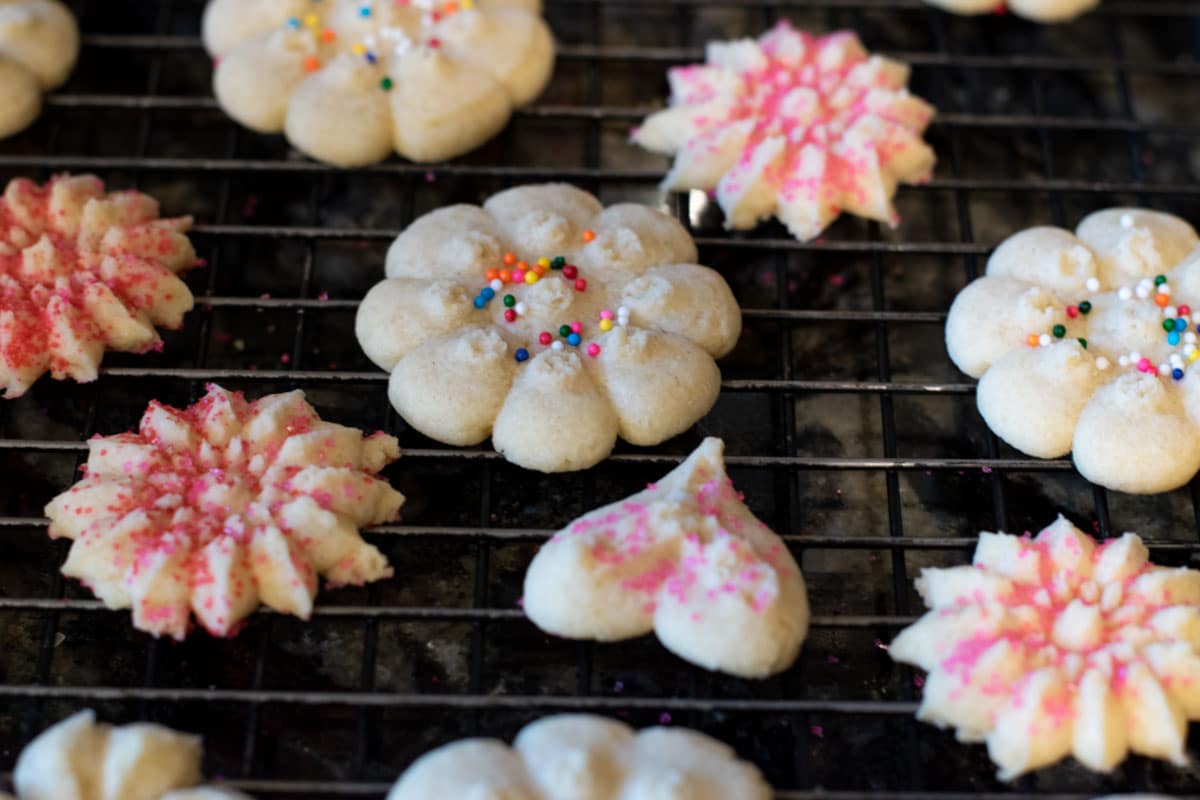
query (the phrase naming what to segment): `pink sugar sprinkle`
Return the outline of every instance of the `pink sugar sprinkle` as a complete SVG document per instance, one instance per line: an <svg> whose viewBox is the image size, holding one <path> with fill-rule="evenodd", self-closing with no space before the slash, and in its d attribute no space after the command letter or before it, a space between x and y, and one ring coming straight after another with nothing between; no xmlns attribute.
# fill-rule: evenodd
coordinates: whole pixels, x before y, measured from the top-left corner
<svg viewBox="0 0 1200 800"><path fill-rule="evenodd" d="M823 726L818 725L814 725L809 729L812 735L818 738L823 738L824 734L824 730Z"/></svg>

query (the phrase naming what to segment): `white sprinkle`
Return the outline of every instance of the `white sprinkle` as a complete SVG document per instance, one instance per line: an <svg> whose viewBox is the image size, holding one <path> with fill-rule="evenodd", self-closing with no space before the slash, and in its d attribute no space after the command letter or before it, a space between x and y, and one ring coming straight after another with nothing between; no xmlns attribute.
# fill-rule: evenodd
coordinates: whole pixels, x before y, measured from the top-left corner
<svg viewBox="0 0 1200 800"><path fill-rule="evenodd" d="M502 281L498 279L495 279L490 282L489 286L495 291L498 292L502 290L504 285Z"/></svg>
<svg viewBox="0 0 1200 800"><path fill-rule="evenodd" d="M618 319L617 324L621 327L626 327L629 323L628 317L623 317Z"/></svg>
<svg viewBox="0 0 1200 800"><path fill-rule="evenodd" d="M1088 291L1093 292L1097 292L1100 288L1100 284L1099 280L1093 277L1093 278L1088 278L1085 285Z"/></svg>
<svg viewBox="0 0 1200 800"><path fill-rule="evenodd" d="M1139 284L1136 290L1137 296L1141 299L1145 299L1149 297L1150 292L1150 288L1143 284Z"/></svg>
<svg viewBox="0 0 1200 800"><path fill-rule="evenodd" d="M1190 343L1195 343L1197 340L1197 336L1195 332L1189 331L1185 332L1183 338L1185 342Z"/></svg>
<svg viewBox="0 0 1200 800"><path fill-rule="evenodd" d="M1124 228L1130 228L1134 225L1134 220L1132 215L1128 213L1124 213L1120 218L1120 225Z"/></svg>
<svg viewBox="0 0 1200 800"><path fill-rule="evenodd" d="M1195 323L1200 323L1200 311L1191 313L1191 320Z"/></svg>
<svg viewBox="0 0 1200 800"><path fill-rule="evenodd" d="M1109 369L1110 363L1108 359L1102 356L1101 356L1096 359L1095 364L1097 368L1102 371Z"/></svg>
<svg viewBox="0 0 1200 800"><path fill-rule="evenodd" d="M556 340L551 344L551 349L556 351L561 350L565 347L561 340Z"/></svg>
<svg viewBox="0 0 1200 800"><path fill-rule="evenodd" d="M1053 338L1048 334L1042 333L1039 338L1039 344L1044 347L1050 345Z"/></svg>
<svg viewBox="0 0 1200 800"><path fill-rule="evenodd" d="M525 315L528 307L523 302L519 302L515 305L514 309L518 315Z"/></svg>
<svg viewBox="0 0 1200 800"><path fill-rule="evenodd" d="M1133 294L1132 290L1128 287L1121 287L1118 292L1119 299L1124 300L1130 300Z"/></svg>
<svg viewBox="0 0 1200 800"><path fill-rule="evenodd" d="M1177 315L1177 309L1173 306L1167 306L1162 309L1164 317L1173 318Z"/></svg>
<svg viewBox="0 0 1200 800"><path fill-rule="evenodd" d="M1131 351L1128 356L1130 362L1135 364L1141 360L1141 354L1136 351Z"/></svg>
<svg viewBox="0 0 1200 800"><path fill-rule="evenodd" d="M629 317L630 311L626 306L620 306L617 310L618 317L619 316Z"/></svg>
<svg viewBox="0 0 1200 800"><path fill-rule="evenodd" d="M1169 365L1165 363L1163 363L1158 366L1158 371L1161 376L1166 376L1171 373L1171 369Z"/></svg>
<svg viewBox="0 0 1200 800"><path fill-rule="evenodd" d="M1158 293L1166 295L1171 295L1172 291L1169 284L1165 283L1157 287Z"/></svg>
<svg viewBox="0 0 1200 800"><path fill-rule="evenodd" d="M1118 359L1118 365L1122 367L1128 366L1129 360L1127 356L1122 355Z"/></svg>
<svg viewBox="0 0 1200 800"><path fill-rule="evenodd" d="M1172 367L1178 367L1182 366L1183 362L1182 357L1177 354L1171 354L1168 360Z"/></svg>

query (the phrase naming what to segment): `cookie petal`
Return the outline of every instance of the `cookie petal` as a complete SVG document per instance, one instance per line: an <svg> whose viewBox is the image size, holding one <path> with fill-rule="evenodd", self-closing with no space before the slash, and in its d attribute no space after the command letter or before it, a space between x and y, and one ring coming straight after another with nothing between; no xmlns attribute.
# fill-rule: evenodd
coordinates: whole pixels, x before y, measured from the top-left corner
<svg viewBox="0 0 1200 800"><path fill-rule="evenodd" d="M377 72L356 57L345 54L337 57L323 69L307 77L294 88L288 105L284 128L288 139L296 148L320 161L343 167L361 166L384 160L391 152L393 139L391 109L386 92L380 90Z"/></svg>
<svg viewBox="0 0 1200 800"><path fill-rule="evenodd" d="M1178 394L1164 386L1158 377L1140 373L1127 373L1099 389L1090 399L1079 418L1073 441L1074 460L1081 474L1089 480L1115 490L1137 493L1158 493L1186 484L1200 467L1200 436L1184 414Z"/></svg>
<svg viewBox="0 0 1200 800"><path fill-rule="evenodd" d="M470 151L492 138L504 128L512 112L512 105L507 93L487 70L427 48L416 48L395 58L390 69L395 88L389 93L391 100L395 151L416 162L436 162Z"/></svg>
<svg viewBox="0 0 1200 800"><path fill-rule="evenodd" d="M470 292L461 285L445 280L428 282L409 278L393 278L376 284L360 304L355 323L356 336L367 357L382 369L391 370L405 356L428 341L445 336L469 324L482 313L474 309Z"/></svg>
<svg viewBox="0 0 1200 800"><path fill-rule="evenodd" d="M649 268L665 264L694 263L699 256L693 240L681 223L661 211L638 204L619 204L606 208L589 223L595 238L576 252L573 259L584 269L595 269L612 283L642 275Z"/></svg>
<svg viewBox="0 0 1200 800"><path fill-rule="evenodd" d="M677 335L634 328L619 327L597 339L602 348L597 357L586 359L586 366L597 384L602 387L615 413L620 437L637 445L655 445L684 431L713 407L720 391L720 372L707 352L689 340Z"/></svg>
<svg viewBox="0 0 1200 800"><path fill-rule="evenodd" d="M1039 226L1024 230L1005 239L992 254L988 261L987 272L988 276L1005 277L1039 285L1066 296L1083 293L1089 279L1097 277L1097 262L1090 249L1070 232L1063 229L1049 226Z"/></svg>
<svg viewBox="0 0 1200 800"><path fill-rule="evenodd" d="M719 273L708 268L689 263L676 263L651 269L625 286L620 305L629 309L631 325L647 328L653 328L687 338L700 346L716 359L726 355L736 346L741 332L741 315L731 290Z"/></svg>
<svg viewBox="0 0 1200 800"><path fill-rule="evenodd" d="M453 445L464 446L477 444L488 437L513 383L517 368L508 344L493 329L469 328L455 334L425 343L401 359L392 371L388 393L392 404L408 423L425 435Z"/></svg>
<svg viewBox="0 0 1200 800"><path fill-rule="evenodd" d="M1037 286L1005 277L986 276L967 285L956 297L950 309L946 325L946 345L951 358L960 370L977 378L1012 351L1025 347L1029 335L1050 331L1054 325L1067 323L1064 305L1054 293Z"/></svg>
<svg viewBox="0 0 1200 800"><path fill-rule="evenodd" d="M539 17L521 10L506 10L488 8L452 14L442 20L436 30L446 49L457 57L474 63L489 72L504 89L515 106L525 105L541 94L549 81L554 61L554 43L548 27Z"/></svg>
<svg viewBox="0 0 1200 800"><path fill-rule="evenodd" d="M503 191L489 198L482 207L495 218L497 224L511 242L519 243L525 254L536 257L563 255L575 251L582 243L582 236L604 209L594 196L569 184L552 183L533 186L524 186Z"/></svg>
<svg viewBox="0 0 1200 800"><path fill-rule="evenodd" d="M1076 236L1096 254L1102 282L1108 286L1118 286L1166 272L1181 261L1200 241L1193 227L1176 216L1159 212L1135 208L1111 208L1092 213L1082 220L1076 230Z"/></svg>
<svg viewBox="0 0 1200 800"><path fill-rule="evenodd" d="M247 40L232 49L219 60L214 75L214 90L221 107L239 123L260 133L278 133L284 130L291 95L307 74L303 66L305 59L314 56L316 51L314 40L306 32L281 30Z"/></svg>
<svg viewBox="0 0 1200 800"><path fill-rule="evenodd" d="M559 472L585 469L598 463L611 452L617 438L618 420L609 399L593 380L576 352L543 351L521 368L495 420L493 442L497 451L519 466L543 472Z"/></svg>
<svg viewBox="0 0 1200 800"><path fill-rule="evenodd" d="M1070 452L1080 416L1092 395L1101 384L1104 374L1097 369L1093 357L1076 341L1062 341L1046 347L1024 348L1011 352L988 370L979 383L976 394L979 411L991 429L1006 442L1021 451L1041 458L1055 458Z"/></svg>

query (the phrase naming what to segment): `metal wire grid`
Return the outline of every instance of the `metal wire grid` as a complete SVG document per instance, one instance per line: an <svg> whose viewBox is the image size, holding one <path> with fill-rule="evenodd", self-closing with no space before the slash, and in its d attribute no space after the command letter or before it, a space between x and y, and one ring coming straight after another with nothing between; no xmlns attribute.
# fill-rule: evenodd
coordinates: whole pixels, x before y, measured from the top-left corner
<svg viewBox="0 0 1200 800"><path fill-rule="evenodd" d="M357 179L385 178L399 185L392 225L345 225L321 217L338 172L287 156L285 147L244 155L252 136L223 121L221 152L173 156L153 152L165 116L217 113L207 95L164 92L178 61L203 62L195 33L199 2L130 0L130 9L154 20L139 31L86 34L84 59L145 55L141 88L53 95L35 143L0 152L0 168L13 171L91 170L153 183L172 178L215 188L213 204L196 234L210 266L190 278L204 308L189 320L191 355L170 345L164 357L110 362L100 383L85 387L38 387L33 401L0 405L0 456L13 491L0 523L18 553L42 573L0 589L0 630L7 636L0 666L0 763L11 763L19 743L68 710L89 705L204 732L216 767L252 793L275 797L382 796L398 769L431 745L468 733L506 733L544 711L586 708L649 724L666 715L724 738L761 765L784 797L1083 797L1108 786L1200 793L1194 776L1135 761L1107 783L1064 766L1006 788L991 779L986 757L910 720L917 694L910 670L892 667L878 646L914 617L910 572L919 564L961 561L983 520L1000 529L1041 522L1054 497L1080 489L1089 502L1067 507L1106 536L1115 531L1105 490L1083 486L1065 462L1019 458L971 420L951 434L950 454L913 454L910 400L971 408L972 385L943 367L933 379L897 380L897 352L915 349L936 360L927 343L946 316L939 301L912 308L898 295L894 264L961 265L950 286L974 278L995 237L976 235L978 197L990 193L1045 199L1052 222L1065 225L1117 195L1166 209L1187 208L1200 191L1188 181L1161 182L1146 174L1151 139L1195 137L1199 123L1143 119L1135 111L1134 81L1200 77L1195 48L1170 55L1125 55L1126 28L1178 26L1200 40L1200 10L1195 3L1107 3L1086 24L1107 46L1086 54L955 46L964 31L990 46L983 22L954 21L912 0L824 0L812 3L704 0L643 3L549 0L549 18L577 34L560 49L560 65L579 68L567 102L536 105L516 119L582 124L581 163L571 166L472 160L436 167L437 180L464 194L553 176L602 193L651 190L662 170L607 164L605 126L635 121L645 108L611 103L605 95L612 70L631 63L648 73L697 56L707 13L733 8L750 32L784 15L815 17L815 27L879 28L879 21L923 28L927 47L900 53L928 83L921 90L945 111L932 129L943 162L935 181L902 197L938 197L958 236L890 234L872 225L840 222L827 240L798 244L777 231L737 238L711 229L690 197L672 200L680 219L695 231L704 262L730 268L748 324L773 363L734 369L709 429L743 430L722 407L732 400L766 412L767 431L730 438L732 468L805 565L818 614L802 663L781 678L750 686L683 667L648 642L603 647L550 641L527 630L510 585L539 541L576 509L621 496L680 459L695 437L650 453L622 450L582 479L548 480L550 500L508 500L533 481L486 450L453 450L419 439L386 406L382 372L315 367L314 344L330 333L323 316L350 317L367 281L342 299L317 297L322 247L384 243L433 200L426 167L393 162L356 172ZM30 488L17 473L56 460L79 466L88 436L126 426L152 395L188 400L210 379L258 392L301 385L337 412L351 392L366 398L346 415L355 423L366 407L407 443L401 487L474 507L439 525L433 501L413 522L374 530L395 564L423 546L463 564L464 587L436 584L429 600L407 601L390 586L323 594L309 628L264 613L229 644L197 636L183 646L149 641L57 575L64 548L47 542L37 505L70 481ZM458 648L463 675L444 691L426 681L399 691L380 678L398 656L395 628L415 625L431 646ZM227 367L219 315L269 315L285 327L287 368ZM242 254L263 243L300 255L294 293L270 297L219 292ZM875 405L866 453L835 453L811 439L811 396ZM877 552L886 586L880 613L845 612L841 596L853 589L820 581L821 564ZM235 220L239 183L298 180L304 223ZM1033 137L1042 174L978 177L973 138L1009 134ZM1069 176L1055 136L1111 137L1129 168L1126 179ZM1115 112L1081 117L1059 110L1055 77L1103 73L1115 87ZM850 329L872 357L844 371L804 368L810 328ZM1150 538L1163 561L1200 553L1200 498L1194 484L1187 497L1149 508L1129 505L1120 521L1189 512L1198 536ZM115 111L136 117L133 133L115 154L77 143L66 115ZM868 494L855 494L844 525L817 511L814 490L882 478L878 524L855 523ZM970 488L972 522L940 532L919 476ZM126 640L96 651L91 673L58 674L81 625L106 625ZM670 47L603 39L607 19L622 16L669 19ZM280 689L272 661L323 671L316 655L357 677ZM1027 84L1033 107L1026 113L990 109L983 82ZM819 297L821 282L842 262L856 265L858 305ZM353 631L354 656L329 656L338 640L303 650L304 637L329 625ZM34 402L70 420L68 433L28 423ZM85 22L105 18L113 9L81 0L75 8ZM742 262L764 266L762 287L734 277ZM461 492L437 492L428 485L449 476L464 480ZM302 755L337 763L315 771L290 760ZM838 653L873 676L836 672ZM127 654L141 661L133 680L120 664ZM278 742L304 732L304 749Z"/></svg>

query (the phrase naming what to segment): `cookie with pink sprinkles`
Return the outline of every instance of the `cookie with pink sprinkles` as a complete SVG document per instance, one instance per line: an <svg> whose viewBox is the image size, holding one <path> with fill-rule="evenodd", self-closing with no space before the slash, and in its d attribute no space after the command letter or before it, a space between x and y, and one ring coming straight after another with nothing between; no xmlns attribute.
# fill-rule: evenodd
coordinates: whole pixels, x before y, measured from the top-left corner
<svg viewBox="0 0 1200 800"><path fill-rule="evenodd" d="M842 211L895 226L900 219L891 201L900 183L917 184L929 181L936 160L932 148L921 138L936 110L906 89L910 68L901 62L868 53L854 32L842 31L820 36L797 30L785 20L759 38L709 43L706 63L670 69L670 107L647 118L633 133L634 142L652 151L674 156L674 165L662 183L665 189L713 191L731 229L749 229L775 216L800 240L816 238Z"/></svg>
<svg viewBox="0 0 1200 800"><path fill-rule="evenodd" d="M8 183L0 200L0 393L9 399L21 396L47 371L56 380L95 381L104 351L146 352L163 346L155 327L177 329L193 306L193 295L178 274L199 264L187 235L192 217L160 218L158 202L137 191L108 192L98 177L62 175L41 186L22 178Z"/></svg>
<svg viewBox="0 0 1200 800"><path fill-rule="evenodd" d="M566 638L617 641L655 632L665 647L680 657L705 668L749 678L763 678L787 669L795 660L808 630L809 610L804 578L782 539L751 513L725 472L722 440L708 437L681 465L644 491L584 515L556 534L537 554L525 577L523 607L528 616L540 629Z"/></svg>
<svg viewBox="0 0 1200 800"><path fill-rule="evenodd" d="M1030 20L1043 23L1056 23L1068 21L1094 8L1099 4L1099 0L924 0L929 4L950 12L963 15L996 14L1012 13Z"/></svg>
<svg viewBox="0 0 1200 800"><path fill-rule="evenodd" d="M1131 533L1099 543L1061 517L1034 537L982 532L971 565L924 570L915 584L930 610L891 643L891 657L929 672L917 718L937 726L955 728L960 742L984 742L1003 780L1073 757L1089 769L1108 773L1132 753L1186 766L1188 720L1200 720L1200 570L1155 566L1142 539Z"/></svg>
<svg viewBox="0 0 1200 800"><path fill-rule="evenodd" d="M377 474L400 455L397 440L380 432L365 437L360 431L321 420L299 391L267 396L250 403L241 395L210 384L206 396L184 410L151 402L136 432L91 439L85 478L46 505L50 536L73 540L62 574L81 580L110 609L132 608L134 627L157 636L186 637L192 616L214 636L234 635L241 621L262 604L280 612L308 619L321 577L332 585L361 585L393 574L383 554L360 537L359 528L395 520L404 498Z"/></svg>

